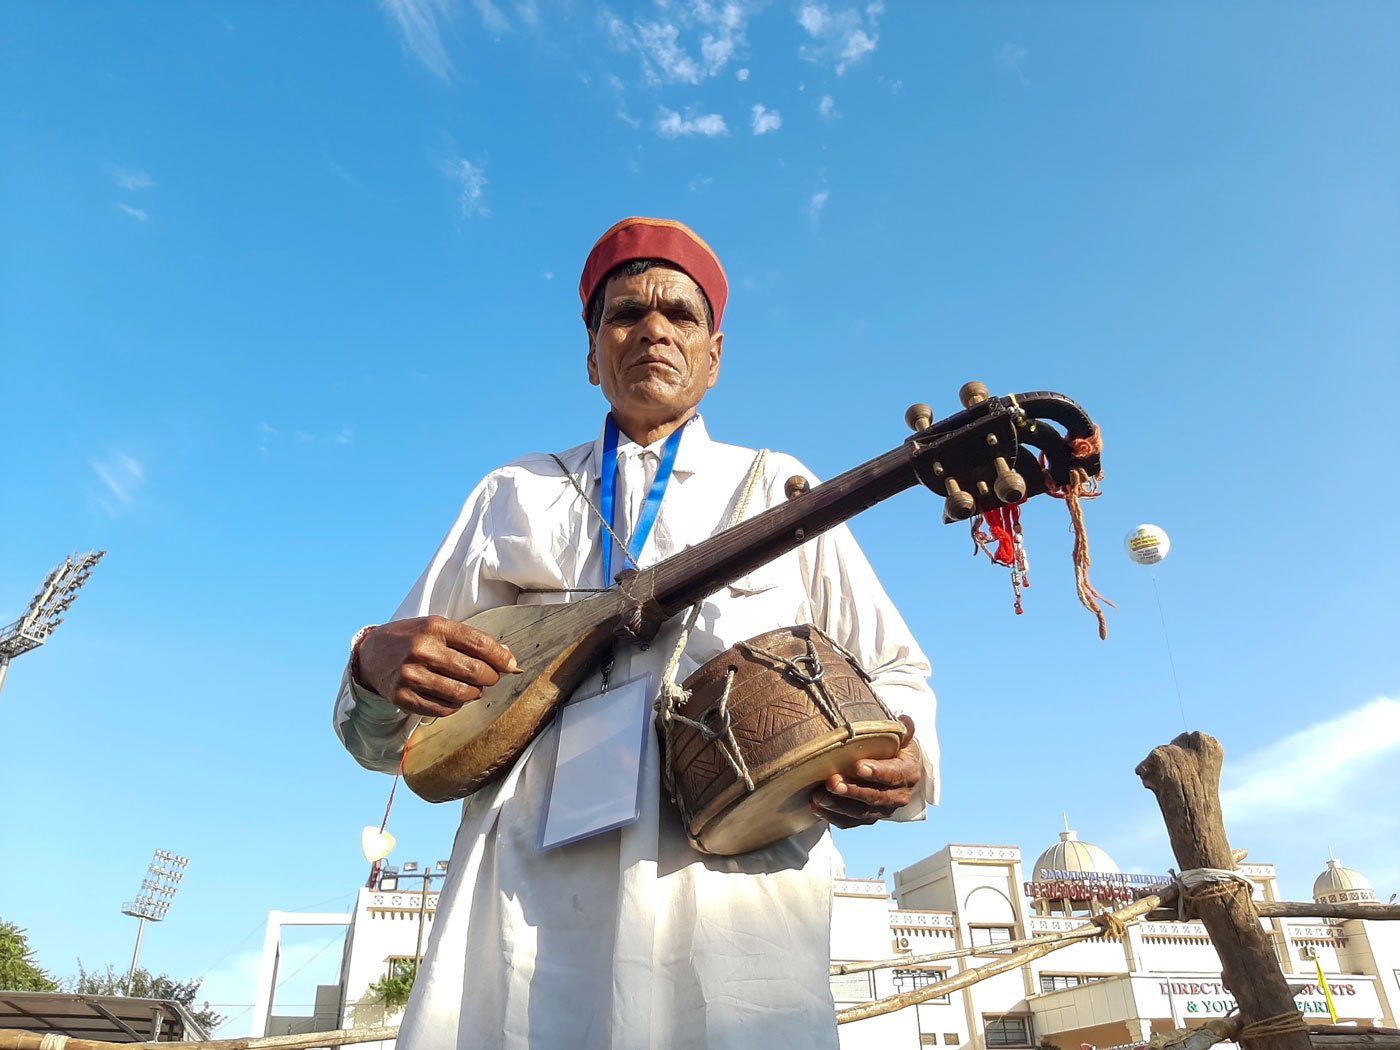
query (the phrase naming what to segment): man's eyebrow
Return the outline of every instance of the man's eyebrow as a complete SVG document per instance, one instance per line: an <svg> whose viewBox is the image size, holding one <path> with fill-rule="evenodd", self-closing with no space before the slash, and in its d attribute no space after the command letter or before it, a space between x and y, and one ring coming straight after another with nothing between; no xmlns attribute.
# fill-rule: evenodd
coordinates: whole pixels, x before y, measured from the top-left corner
<svg viewBox="0 0 1400 1050"><path fill-rule="evenodd" d="M699 303L688 297L682 296L661 296L656 301L656 308L664 312L684 311L697 318L702 314L703 309ZM641 309L651 309L651 301L633 297L623 297L607 301L604 312L608 317L624 310Z"/></svg>

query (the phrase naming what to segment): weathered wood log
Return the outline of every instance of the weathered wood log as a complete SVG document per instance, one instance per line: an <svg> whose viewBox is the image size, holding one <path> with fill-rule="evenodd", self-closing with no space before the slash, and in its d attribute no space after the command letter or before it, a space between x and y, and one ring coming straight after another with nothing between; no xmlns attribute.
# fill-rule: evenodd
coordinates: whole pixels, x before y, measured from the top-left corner
<svg viewBox="0 0 1400 1050"><path fill-rule="evenodd" d="M1342 1025L1311 1025L1308 1030L1314 1050L1400 1050L1400 1029Z"/></svg>
<svg viewBox="0 0 1400 1050"><path fill-rule="evenodd" d="M1223 822L1218 788L1224 749L1213 737L1191 732L1153 750L1135 771L1157 798L1177 861L1183 871L1203 868L1232 870L1234 863ZM1245 1030L1264 1021L1285 1027L1296 1013L1295 1002L1267 935L1262 929L1247 885L1216 883L1188 895L1190 906L1206 927L1221 961L1223 981L1238 1001ZM1297 1030L1276 1030L1251 1037L1241 1033L1251 1050L1312 1050L1307 1032L1300 1024Z"/></svg>
<svg viewBox="0 0 1400 1050"><path fill-rule="evenodd" d="M1255 901L1256 912L1262 918L1332 918L1378 920L1400 920L1400 905L1364 903L1323 904L1319 903ZM1145 917L1145 922L1176 921L1178 917L1175 910L1155 912Z"/></svg>
<svg viewBox="0 0 1400 1050"><path fill-rule="evenodd" d="M202 1041L159 1042L160 1050L305 1050L395 1039L398 1033L397 1026L376 1027L336 1030L284 1036L247 1037ZM130 1050L131 1044L39 1034L26 1031L8 1030L0 1032L0 1050L45 1050L60 1047L64 1050Z"/></svg>

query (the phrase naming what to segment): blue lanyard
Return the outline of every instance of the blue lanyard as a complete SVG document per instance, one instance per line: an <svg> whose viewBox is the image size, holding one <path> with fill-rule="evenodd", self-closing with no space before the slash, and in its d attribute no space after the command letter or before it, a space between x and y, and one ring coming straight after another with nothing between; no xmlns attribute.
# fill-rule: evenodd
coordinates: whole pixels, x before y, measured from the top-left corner
<svg viewBox="0 0 1400 1050"><path fill-rule="evenodd" d="M666 441L656 475L641 512L627 551L632 562L636 564L658 517L660 506L673 471L674 463L682 435L689 421L675 430ZM614 508L618 463L617 448L620 430L610 412L605 425L601 482L601 516L615 530ZM605 586L612 583L611 563L614 543L603 529L603 573Z"/></svg>

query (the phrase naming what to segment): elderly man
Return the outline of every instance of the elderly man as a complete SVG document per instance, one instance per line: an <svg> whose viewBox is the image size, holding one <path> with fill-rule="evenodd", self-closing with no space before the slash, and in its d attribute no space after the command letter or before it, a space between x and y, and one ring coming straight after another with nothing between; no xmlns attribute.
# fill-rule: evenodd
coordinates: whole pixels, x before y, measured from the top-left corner
<svg viewBox="0 0 1400 1050"><path fill-rule="evenodd" d="M798 622L816 624L860 661L883 700L907 725L905 748L889 761L872 761L813 790L811 806L826 821L799 835L739 857L712 857L692 850L675 809L662 798L656 734L647 731L632 762L640 780L639 816L633 822L543 850L542 825L550 806L561 720L543 732L504 776L467 799L428 949L399 1037L402 1048L717 1048L836 1047L837 1039L828 977L831 879L840 862L827 829L918 817L935 797L936 749L927 662L848 531L839 526L705 599L680 660L679 679L736 642ZM355 758L369 768L393 772L415 723L423 716L450 717L516 665L501 642L461 622L485 609L509 605L566 601L608 585L627 559L645 568L725 529L747 488L749 516L784 500L783 481L806 470L780 453L755 462L755 452L712 440L696 409L719 375L724 342L720 328L728 291L724 271L710 247L681 223L632 217L607 230L586 258L580 288L588 341L587 374L611 407L599 437L556 455L530 455L492 472L472 492L446 538L392 619L357 635L336 706L336 731ZM601 696L605 684L648 676L653 688L681 634L674 620L648 645L623 646L574 695Z"/></svg>

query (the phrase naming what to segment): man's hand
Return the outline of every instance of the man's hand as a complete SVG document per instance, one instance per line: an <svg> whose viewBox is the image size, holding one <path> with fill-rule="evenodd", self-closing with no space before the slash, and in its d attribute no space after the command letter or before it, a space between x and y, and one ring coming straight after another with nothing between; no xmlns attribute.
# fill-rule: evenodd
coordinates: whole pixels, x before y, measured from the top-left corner
<svg viewBox="0 0 1400 1050"><path fill-rule="evenodd" d="M812 811L840 829L871 824L890 817L899 809L911 802L922 779L923 764L919 747L913 740L915 723L908 715L902 715L898 718L906 727L905 738L897 755L887 760L866 759L859 761L852 775L834 774L811 792L810 801Z"/></svg>
<svg viewBox="0 0 1400 1050"><path fill-rule="evenodd" d="M500 641L470 626L437 615L390 622L372 629L361 641L358 652L358 683L407 712L432 717L448 716L482 695L482 690L497 683L502 673L518 673L519 669L511 652Z"/></svg>

